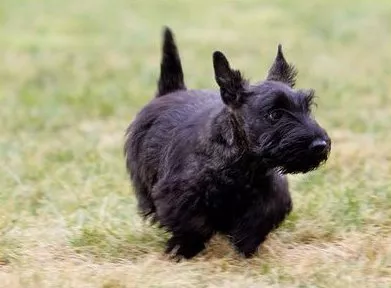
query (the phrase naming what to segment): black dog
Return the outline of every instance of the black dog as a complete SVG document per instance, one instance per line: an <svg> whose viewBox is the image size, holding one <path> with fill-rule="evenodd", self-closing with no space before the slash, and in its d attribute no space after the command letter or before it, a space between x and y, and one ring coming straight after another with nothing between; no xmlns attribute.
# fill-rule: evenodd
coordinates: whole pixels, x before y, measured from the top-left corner
<svg viewBox="0 0 391 288"><path fill-rule="evenodd" d="M233 70L224 55L217 51L213 53L213 63L216 81L221 90L188 90L185 85L181 63L172 32L167 27L164 33L163 54L157 96L142 109L128 129L125 150L127 165L138 201L140 213L173 234L166 246L166 253L174 253L176 257L192 258L204 249L207 242L216 233L227 235L236 249L246 257L251 257L270 232L281 224L292 208L286 173L305 173L316 168L328 158L331 142L327 134L311 116L311 106L314 94L313 90L293 90L297 70L285 61L280 44L274 62L265 81L251 85L242 76L238 70Z"/></svg>

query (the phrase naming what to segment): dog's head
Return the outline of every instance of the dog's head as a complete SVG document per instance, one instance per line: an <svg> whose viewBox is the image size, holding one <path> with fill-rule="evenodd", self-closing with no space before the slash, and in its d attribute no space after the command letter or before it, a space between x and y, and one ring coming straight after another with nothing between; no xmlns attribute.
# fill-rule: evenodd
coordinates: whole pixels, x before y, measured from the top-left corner
<svg viewBox="0 0 391 288"><path fill-rule="evenodd" d="M315 121L311 114L311 108L313 104L314 90L298 90L294 89L297 72L293 66L287 63L283 55L281 45L279 45L277 55L270 69L266 80L256 84L251 84L241 76L240 71L232 69L225 55L217 50L213 55L213 63L216 81L220 88L221 97L228 110L233 121L231 126L236 137L243 137L250 152L260 157L268 167L278 168L285 173L304 173L314 169L327 160L331 147L331 141L325 130Z"/></svg>

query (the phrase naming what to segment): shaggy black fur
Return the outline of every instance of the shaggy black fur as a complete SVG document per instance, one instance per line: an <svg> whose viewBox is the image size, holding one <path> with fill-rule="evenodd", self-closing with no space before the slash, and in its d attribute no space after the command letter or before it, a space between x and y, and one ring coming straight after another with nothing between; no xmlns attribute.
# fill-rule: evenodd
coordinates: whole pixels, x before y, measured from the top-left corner
<svg viewBox="0 0 391 288"><path fill-rule="evenodd" d="M142 109L128 129L125 149L127 168L131 176L141 214L173 233L167 244L166 253L173 253L176 257L192 258L204 249L207 242L216 233L227 235L235 248L246 257L251 257L270 232L280 224L293 208L285 173L305 173L314 169L327 160L332 142L327 134L311 116L314 90L293 90L297 70L285 61L280 44L274 63L270 69L266 80L256 84L251 84L243 78L240 72L231 68L229 62L221 52L213 52L213 62L215 78L220 90L187 90L184 81L181 63L172 32L166 27L164 34L163 55L157 96Z"/></svg>

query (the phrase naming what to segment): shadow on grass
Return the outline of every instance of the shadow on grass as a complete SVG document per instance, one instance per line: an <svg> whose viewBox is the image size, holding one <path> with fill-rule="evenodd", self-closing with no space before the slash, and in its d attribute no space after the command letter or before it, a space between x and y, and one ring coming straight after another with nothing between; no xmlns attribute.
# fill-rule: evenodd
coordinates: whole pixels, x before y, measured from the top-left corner
<svg viewBox="0 0 391 288"><path fill-rule="evenodd" d="M170 235L157 227L147 225L139 229L131 229L127 230L123 229L112 229L95 226L86 226L81 229L70 239L70 243L76 253L82 254L93 258L97 261L103 261L118 262L123 260L136 262L145 259L146 256L151 255L157 256L162 260L170 260L170 257L164 254L165 244ZM274 246L289 246L293 243L310 244L314 244L320 242L324 242L326 238L330 240L335 238L335 234L330 232L326 233L319 229L315 231L312 229L301 229L301 234L299 231L293 232L288 220L286 225L282 225L279 229L273 232L265 243L261 245L255 259L269 254L265 247ZM190 261L218 261L222 260L230 262L231 261L247 262L233 247L226 236L216 234L207 245L207 248Z"/></svg>

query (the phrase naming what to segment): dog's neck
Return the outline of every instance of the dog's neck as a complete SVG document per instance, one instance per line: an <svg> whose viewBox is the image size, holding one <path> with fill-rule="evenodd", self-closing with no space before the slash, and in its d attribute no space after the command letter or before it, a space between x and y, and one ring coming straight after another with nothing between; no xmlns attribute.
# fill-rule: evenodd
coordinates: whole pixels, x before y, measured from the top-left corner
<svg viewBox="0 0 391 288"><path fill-rule="evenodd" d="M239 169L243 171L256 171L262 174L266 174L269 169L263 165L262 159L251 151L249 141L244 129L243 119L236 113L228 107L225 107L215 115L209 125L211 134L208 140L218 144L213 146L214 148L208 152L210 152L212 157L217 157L221 160L220 164L221 164L220 168L225 169Z"/></svg>
<svg viewBox="0 0 391 288"><path fill-rule="evenodd" d="M249 151L249 142L246 134L244 128L244 122L241 116L234 110L229 107L225 106L216 116L213 120L212 125L212 130L213 136L218 138L222 140L228 147L232 148L236 148L243 151Z"/></svg>

